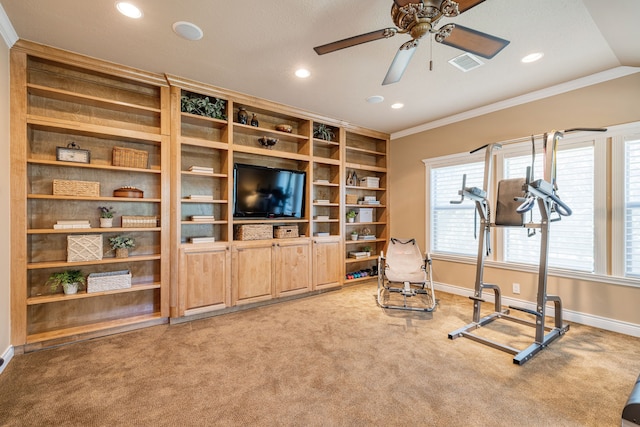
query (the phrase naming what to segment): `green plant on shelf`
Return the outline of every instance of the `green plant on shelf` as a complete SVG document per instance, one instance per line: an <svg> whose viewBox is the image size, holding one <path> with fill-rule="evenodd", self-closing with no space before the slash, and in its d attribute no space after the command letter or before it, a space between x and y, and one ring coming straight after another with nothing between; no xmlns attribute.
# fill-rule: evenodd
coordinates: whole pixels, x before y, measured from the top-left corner
<svg viewBox="0 0 640 427"><path fill-rule="evenodd" d="M320 139L328 141L332 141L335 137L333 130L324 124L318 124L314 129L313 134L314 138Z"/></svg>
<svg viewBox="0 0 640 427"><path fill-rule="evenodd" d="M354 210L350 210L346 213L346 217L349 219L355 219L357 215L357 212Z"/></svg>
<svg viewBox="0 0 640 427"><path fill-rule="evenodd" d="M112 209L114 209L111 205L111 207L100 206L102 207L97 207L100 212L100 217L103 218L113 218L115 213L117 213Z"/></svg>
<svg viewBox="0 0 640 427"><path fill-rule="evenodd" d="M74 285L80 288L85 284L85 278L82 274L80 270L67 270L60 272L55 272L50 275L47 282L52 292L56 292L58 288L62 287L65 294L72 293L76 292L69 292L69 287Z"/></svg>
<svg viewBox="0 0 640 427"><path fill-rule="evenodd" d="M120 249L127 249L135 247L135 243L133 238L126 236L121 235L109 238L110 245L113 250Z"/></svg>
<svg viewBox="0 0 640 427"><path fill-rule="evenodd" d="M217 119L226 120L227 116L225 115L226 105L226 100L212 97L211 99L207 96L203 96L192 94L186 94L181 96L181 111L189 113Z"/></svg>

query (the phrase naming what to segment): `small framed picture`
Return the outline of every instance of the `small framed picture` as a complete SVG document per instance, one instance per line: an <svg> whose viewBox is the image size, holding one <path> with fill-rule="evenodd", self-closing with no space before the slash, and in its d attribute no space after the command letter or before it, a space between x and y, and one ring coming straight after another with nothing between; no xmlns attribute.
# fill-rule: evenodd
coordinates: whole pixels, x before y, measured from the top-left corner
<svg viewBox="0 0 640 427"><path fill-rule="evenodd" d="M83 163L90 164L90 150L81 149L76 143L72 142L65 147L56 147L56 160L59 161L70 162Z"/></svg>

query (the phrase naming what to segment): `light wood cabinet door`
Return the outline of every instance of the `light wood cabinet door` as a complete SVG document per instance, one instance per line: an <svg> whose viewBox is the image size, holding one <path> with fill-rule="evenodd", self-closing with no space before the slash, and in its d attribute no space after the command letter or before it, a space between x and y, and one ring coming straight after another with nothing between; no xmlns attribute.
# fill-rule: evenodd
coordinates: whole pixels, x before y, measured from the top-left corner
<svg viewBox="0 0 640 427"><path fill-rule="evenodd" d="M311 247L310 240L306 238L297 238L299 239L283 240L274 243L275 261L275 281L276 297L285 296L291 294L307 292L311 290L312 279Z"/></svg>
<svg viewBox="0 0 640 427"><path fill-rule="evenodd" d="M273 295L273 250L271 241L264 242L250 242L234 243L232 250L232 267L233 271L232 280L232 301L234 305L238 305L271 299Z"/></svg>
<svg viewBox="0 0 640 427"><path fill-rule="evenodd" d="M197 247L182 248L180 252L180 315L194 314L193 311L201 311L205 309L220 309L230 306L230 255L228 245L219 245L221 246L203 248Z"/></svg>
<svg viewBox="0 0 640 427"><path fill-rule="evenodd" d="M320 289L340 286L343 274L342 271L343 260L342 255L342 247L340 239L325 239L315 238L313 244L313 283L314 289Z"/></svg>

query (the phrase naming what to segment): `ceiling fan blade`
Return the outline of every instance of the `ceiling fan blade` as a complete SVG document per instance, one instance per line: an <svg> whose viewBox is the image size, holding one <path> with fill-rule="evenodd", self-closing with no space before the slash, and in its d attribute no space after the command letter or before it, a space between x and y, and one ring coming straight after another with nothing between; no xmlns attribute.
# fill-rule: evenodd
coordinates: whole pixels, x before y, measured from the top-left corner
<svg viewBox="0 0 640 427"><path fill-rule="evenodd" d="M342 49L369 42L385 38L389 38L396 34L397 30L394 28L387 28L337 41L320 46L314 47L314 49L318 55L321 55L329 53Z"/></svg>
<svg viewBox="0 0 640 427"><path fill-rule="evenodd" d="M458 9L460 13L462 13L479 4L485 1L486 0L455 0L458 5Z"/></svg>
<svg viewBox="0 0 640 427"><path fill-rule="evenodd" d="M392 63L386 75L382 85L386 85L398 82L404 73L410 61L416 50L419 40L415 39L405 43L401 46L396 54Z"/></svg>
<svg viewBox="0 0 640 427"><path fill-rule="evenodd" d="M501 38L484 33L456 24L447 24L455 26L450 34L440 42L446 45L451 46L482 57L488 59L492 58L511 42Z"/></svg>

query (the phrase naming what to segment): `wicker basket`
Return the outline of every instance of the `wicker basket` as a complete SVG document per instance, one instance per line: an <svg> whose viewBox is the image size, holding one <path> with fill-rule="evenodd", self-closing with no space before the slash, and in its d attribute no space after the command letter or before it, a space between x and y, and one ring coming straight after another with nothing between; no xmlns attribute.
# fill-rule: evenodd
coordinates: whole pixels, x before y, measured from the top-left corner
<svg viewBox="0 0 640 427"><path fill-rule="evenodd" d="M122 228L152 228L157 227L158 222L158 218L155 216L122 216Z"/></svg>
<svg viewBox="0 0 640 427"><path fill-rule="evenodd" d="M103 244L102 235L69 235L67 238L67 262L89 261L100 260L103 258Z"/></svg>
<svg viewBox="0 0 640 427"><path fill-rule="evenodd" d="M294 238L299 236L298 226L277 226L274 231L274 237L279 239L284 238Z"/></svg>
<svg viewBox="0 0 640 427"><path fill-rule="evenodd" d="M357 204L358 200L358 195L352 194L346 194L345 197L346 201L345 199L346 204Z"/></svg>
<svg viewBox="0 0 640 427"><path fill-rule="evenodd" d="M237 226L235 233L235 240L258 240L273 239L273 226L268 224L246 224Z"/></svg>
<svg viewBox="0 0 640 427"><path fill-rule="evenodd" d="M87 293L100 292L121 289L131 288L131 274L129 270L121 270L123 271L118 271L98 273L90 273L87 278Z"/></svg>
<svg viewBox="0 0 640 427"><path fill-rule="evenodd" d="M112 162L113 166L129 167L136 168L143 168L145 169L149 167L148 156L149 158L148 152L141 150L119 147L113 147L113 157Z"/></svg>
<svg viewBox="0 0 640 427"><path fill-rule="evenodd" d="M69 196L98 197L100 196L100 183L98 182L53 179L53 195Z"/></svg>

